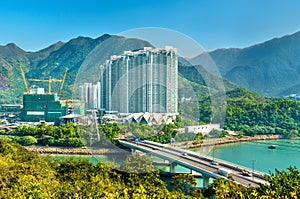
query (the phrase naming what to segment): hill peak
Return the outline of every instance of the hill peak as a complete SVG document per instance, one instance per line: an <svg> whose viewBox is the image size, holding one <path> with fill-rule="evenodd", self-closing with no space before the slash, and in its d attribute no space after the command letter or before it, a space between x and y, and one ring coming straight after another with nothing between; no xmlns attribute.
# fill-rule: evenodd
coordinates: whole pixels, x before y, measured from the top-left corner
<svg viewBox="0 0 300 199"><path fill-rule="evenodd" d="M5 46L10 47L19 47L14 43L9 43Z"/></svg>
<svg viewBox="0 0 300 199"><path fill-rule="evenodd" d="M20 51L24 52L24 50L23 50L14 43L9 43L5 46L2 46L2 47L7 49L16 51Z"/></svg>

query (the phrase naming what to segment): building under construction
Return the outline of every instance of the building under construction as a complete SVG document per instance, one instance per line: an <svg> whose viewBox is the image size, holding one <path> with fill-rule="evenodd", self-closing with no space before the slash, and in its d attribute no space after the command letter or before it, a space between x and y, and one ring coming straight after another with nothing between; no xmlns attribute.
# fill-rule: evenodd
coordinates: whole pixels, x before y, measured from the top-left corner
<svg viewBox="0 0 300 199"><path fill-rule="evenodd" d="M31 122L37 122L43 120L47 122L54 122L59 120L59 118L67 114L67 107L63 106L62 105L58 99L58 95L55 93L45 93L40 91L45 89L41 88L35 88L37 89L32 89L31 88L30 93L24 93L23 98L23 109L22 109L20 117L22 121Z"/></svg>
<svg viewBox="0 0 300 199"><path fill-rule="evenodd" d="M28 89L27 83L24 72L21 66L20 67L26 90L26 91L23 95L23 108L20 115L20 119L25 122L37 122L43 120L47 122L55 122L59 120L59 118L67 114L68 110L66 106L63 106L59 100L59 95L63 86L64 81L66 76L66 71L62 80L57 80L50 77L48 80L30 79L28 81L41 82L48 82L48 91L46 94L44 88L36 88ZM58 93L51 92L51 82L61 82L60 88Z"/></svg>

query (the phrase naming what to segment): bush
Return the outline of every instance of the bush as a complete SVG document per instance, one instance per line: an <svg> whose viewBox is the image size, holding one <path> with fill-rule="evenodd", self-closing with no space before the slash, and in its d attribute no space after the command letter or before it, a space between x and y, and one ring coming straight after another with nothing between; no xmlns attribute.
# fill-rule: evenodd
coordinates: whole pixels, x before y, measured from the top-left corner
<svg viewBox="0 0 300 199"><path fill-rule="evenodd" d="M9 132L8 132L4 130L0 130L0 135L9 135Z"/></svg>
<svg viewBox="0 0 300 199"><path fill-rule="evenodd" d="M15 136L14 141L24 146L29 146L37 144L37 139L32 136L19 136L21 137L16 137Z"/></svg>
<svg viewBox="0 0 300 199"><path fill-rule="evenodd" d="M189 133L181 133L177 134L175 138L176 142L189 141L193 141L195 138L196 134L192 132L187 132Z"/></svg>
<svg viewBox="0 0 300 199"><path fill-rule="evenodd" d="M80 138L71 138L67 139L68 141L68 145L72 147L80 147L84 146L84 144Z"/></svg>
<svg viewBox="0 0 300 199"><path fill-rule="evenodd" d="M50 145L50 146L54 144L55 140L52 136L47 136L43 138L41 138L38 140L38 144L42 145L46 145L44 146L49 145Z"/></svg>
<svg viewBox="0 0 300 199"><path fill-rule="evenodd" d="M84 144L80 138L65 138L67 139L62 139L54 140L54 141L53 145L56 146L74 147L80 147L84 146Z"/></svg>
<svg viewBox="0 0 300 199"><path fill-rule="evenodd" d="M227 136L228 134L228 132L223 130L219 131L221 130L213 129L209 134L210 137L217 138L222 138Z"/></svg>

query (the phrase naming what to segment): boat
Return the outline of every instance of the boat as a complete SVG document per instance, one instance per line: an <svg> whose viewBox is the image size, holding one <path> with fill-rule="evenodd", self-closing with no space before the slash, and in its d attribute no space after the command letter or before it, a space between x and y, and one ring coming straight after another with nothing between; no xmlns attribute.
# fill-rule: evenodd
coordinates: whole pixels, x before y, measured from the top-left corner
<svg viewBox="0 0 300 199"><path fill-rule="evenodd" d="M277 145L273 144L274 145L271 145L267 148L272 149L278 148L277 147Z"/></svg>

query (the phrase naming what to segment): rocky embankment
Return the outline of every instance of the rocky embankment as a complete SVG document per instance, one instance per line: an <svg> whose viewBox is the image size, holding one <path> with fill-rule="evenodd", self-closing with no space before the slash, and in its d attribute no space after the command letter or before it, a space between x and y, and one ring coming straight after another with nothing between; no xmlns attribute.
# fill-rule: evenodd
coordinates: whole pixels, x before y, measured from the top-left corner
<svg viewBox="0 0 300 199"><path fill-rule="evenodd" d="M278 135L258 135L254 136L250 136L236 137L218 138L214 138L208 139L203 140L203 143L195 144L192 143L194 142L182 143L178 143L175 145L181 148L196 148L210 146L225 144L240 142L252 141L263 140L271 140L278 139L281 137Z"/></svg>
<svg viewBox="0 0 300 199"><path fill-rule="evenodd" d="M28 151L37 153L42 154L57 154L76 155L99 155L118 154L124 154L129 152L127 151L122 149L118 149L114 148L114 149L109 148L101 149L79 148L73 148L53 147L38 147L29 146L25 147Z"/></svg>

